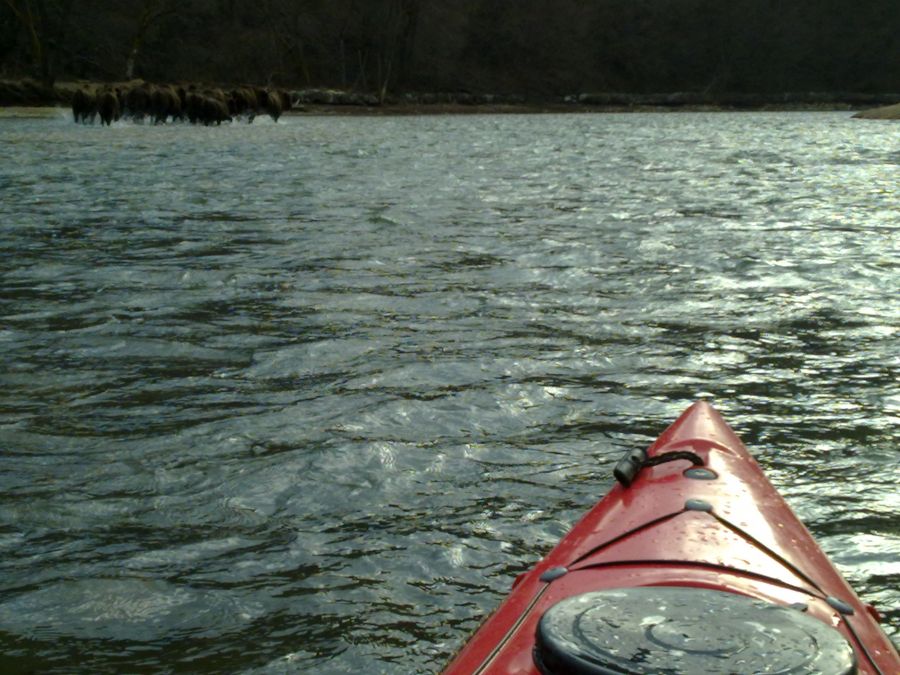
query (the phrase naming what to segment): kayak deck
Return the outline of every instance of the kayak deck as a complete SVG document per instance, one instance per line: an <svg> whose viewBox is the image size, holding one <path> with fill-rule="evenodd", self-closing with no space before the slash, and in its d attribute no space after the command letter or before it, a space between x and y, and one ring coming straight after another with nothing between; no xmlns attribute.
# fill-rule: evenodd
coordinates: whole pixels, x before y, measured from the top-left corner
<svg viewBox="0 0 900 675"><path fill-rule="evenodd" d="M804 628L815 631L820 627L810 617L837 631L851 648L856 664L832 672L900 674L900 657L876 621L877 612L858 598L767 478L733 431L710 404L696 402L649 447L646 457L677 460L642 467L628 487L618 483L537 566L515 579L512 592L449 664L445 674L499 673L540 674L534 652L538 641L552 642L545 628L563 602L596 592L596 602L606 602L608 590L657 588L656 595L668 593L670 588L707 590L697 600L719 602L713 591L725 592L803 614ZM596 621L612 623L608 612L592 611ZM661 672L660 670L585 670L577 672ZM811 666L812 670L782 670L775 672L822 672ZM721 651L719 661L727 660Z"/></svg>

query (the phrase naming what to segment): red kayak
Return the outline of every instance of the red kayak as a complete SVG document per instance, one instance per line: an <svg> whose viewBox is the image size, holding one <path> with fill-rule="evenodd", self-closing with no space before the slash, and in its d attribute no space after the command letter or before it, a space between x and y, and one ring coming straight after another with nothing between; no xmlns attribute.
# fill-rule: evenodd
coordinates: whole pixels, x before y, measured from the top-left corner
<svg viewBox="0 0 900 675"><path fill-rule="evenodd" d="M696 402L645 451L630 452L615 468L618 483L541 562L515 580L511 593L449 664L444 675L487 673L534 675L779 673L900 675L900 655L880 627L877 611L859 599L769 481L733 431L711 405Z"/></svg>

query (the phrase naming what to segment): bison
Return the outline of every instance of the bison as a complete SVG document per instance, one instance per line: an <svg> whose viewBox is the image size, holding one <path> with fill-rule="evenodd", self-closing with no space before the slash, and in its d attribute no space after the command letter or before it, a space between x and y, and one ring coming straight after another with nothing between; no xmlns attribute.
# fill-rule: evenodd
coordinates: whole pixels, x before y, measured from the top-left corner
<svg viewBox="0 0 900 675"><path fill-rule="evenodd" d="M75 123L93 123L97 113L97 97L95 91L85 88L79 88L74 93L72 100L72 110Z"/></svg>
<svg viewBox="0 0 900 675"><path fill-rule="evenodd" d="M121 108L119 98L115 90L110 87L106 87L100 93L97 99L97 106L101 119L101 123L109 126L114 121L119 121L121 114Z"/></svg>

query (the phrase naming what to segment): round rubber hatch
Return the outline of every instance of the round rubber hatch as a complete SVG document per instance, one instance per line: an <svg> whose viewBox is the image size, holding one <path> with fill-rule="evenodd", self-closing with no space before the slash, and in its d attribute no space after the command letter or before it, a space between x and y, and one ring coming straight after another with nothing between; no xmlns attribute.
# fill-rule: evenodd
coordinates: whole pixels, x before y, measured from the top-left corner
<svg viewBox="0 0 900 675"><path fill-rule="evenodd" d="M851 675L856 673L856 659L852 648L839 632L822 622L794 609L732 593L701 588L651 586L598 591L568 598L547 609L539 622L534 658L543 675L691 674L776 673L782 675L816 674L821 675Z"/></svg>

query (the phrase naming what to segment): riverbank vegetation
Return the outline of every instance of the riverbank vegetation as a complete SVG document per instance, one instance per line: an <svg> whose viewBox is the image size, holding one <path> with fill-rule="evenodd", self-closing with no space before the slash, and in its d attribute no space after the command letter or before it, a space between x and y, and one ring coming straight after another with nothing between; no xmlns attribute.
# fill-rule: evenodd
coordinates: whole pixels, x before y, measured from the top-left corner
<svg viewBox="0 0 900 675"><path fill-rule="evenodd" d="M463 103L493 97L497 100L601 102L608 99L676 94L686 100L705 102L777 100L787 92L796 97L814 95L877 104L885 94L900 92L900 4L894 0L828 0L811 6L807 0L593 0L259 0L250 4L233 0L37 0L1 0L0 5L0 80L34 79L33 99L58 81L118 82L135 80L274 86L302 90L353 92L378 105L405 96L448 96Z"/></svg>

